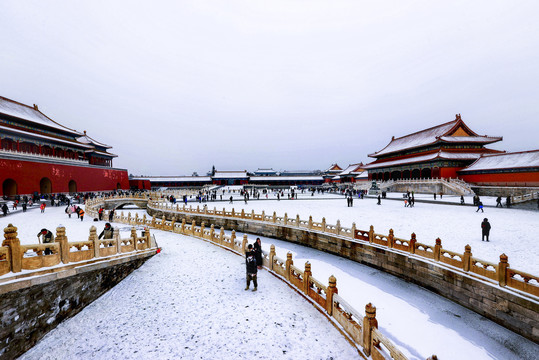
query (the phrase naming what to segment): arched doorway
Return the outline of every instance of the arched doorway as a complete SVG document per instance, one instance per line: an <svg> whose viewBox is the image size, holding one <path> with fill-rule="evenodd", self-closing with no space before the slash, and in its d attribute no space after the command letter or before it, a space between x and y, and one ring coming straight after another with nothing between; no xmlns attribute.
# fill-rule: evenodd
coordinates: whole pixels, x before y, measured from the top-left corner
<svg viewBox="0 0 539 360"><path fill-rule="evenodd" d="M390 174L389 172L385 172L384 175L383 179L385 180L383 181L388 181L390 178Z"/></svg>
<svg viewBox="0 0 539 360"><path fill-rule="evenodd" d="M402 178L405 179L409 179L411 178L410 174L410 170L405 170L402 174Z"/></svg>
<svg viewBox="0 0 539 360"><path fill-rule="evenodd" d="M121 190L121 184L119 183L117 183L116 188L117 190Z"/></svg>
<svg viewBox="0 0 539 360"><path fill-rule="evenodd" d="M413 170L412 170L411 174L411 178L414 179L419 179L421 176L420 171L419 169L415 169Z"/></svg>
<svg viewBox="0 0 539 360"><path fill-rule="evenodd" d="M40 184L40 193L43 194L48 194L52 193L52 184L50 179L45 177L41 179Z"/></svg>
<svg viewBox="0 0 539 360"><path fill-rule="evenodd" d="M74 180L70 180L68 184L68 192L72 194L77 192L77 185L75 181Z"/></svg>
<svg viewBox="0 0 539 360"><path fill-rule="evenodd" d="M426 168L421 170L421 178L431 178L431 170L430 168Z"/></svg>
<svg viewBox="0 0 539 360"><path fill-rule="evenodd" d="M391 174L391 179L393 180L397 180L401 179L401 172L399 171L393 171Z"/></svg>
<svg viewBox="0 0 539 360"><path fill-rule="evenodd" d="M12 179L6 179L3 183L3 195L6 196L12 196L17 194L17 183Z"/></svg>

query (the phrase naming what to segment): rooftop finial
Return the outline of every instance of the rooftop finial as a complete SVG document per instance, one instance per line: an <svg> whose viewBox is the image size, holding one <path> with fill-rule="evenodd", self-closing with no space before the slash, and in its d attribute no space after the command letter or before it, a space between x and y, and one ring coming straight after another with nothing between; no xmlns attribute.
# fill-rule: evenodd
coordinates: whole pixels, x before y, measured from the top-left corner
<svg viewBox="0 0 539 360"><path fill-rule="evenodd" d="M34 111L35 110L39 110L38 107L38 105L37 104L33 104Z"/></svg>
<svg viewBox="0 0 539 360"><path fill-rule="evenodd" d="M84 135L86 135L86 130L82 131L84 132Z"/></svg>
<svg viewBox="0 0 539 360"><path fill-rule="evenodd" d="M456 114L456 116L455 120L463 120L461 118L461 114L459 113L460 114Z"/></svg>

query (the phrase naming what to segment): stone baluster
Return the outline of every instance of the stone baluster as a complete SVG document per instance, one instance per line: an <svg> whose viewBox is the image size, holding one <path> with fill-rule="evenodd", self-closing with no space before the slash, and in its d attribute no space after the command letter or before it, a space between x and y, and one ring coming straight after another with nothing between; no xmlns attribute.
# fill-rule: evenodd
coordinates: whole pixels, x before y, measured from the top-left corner
<svg viewBox="0 0 539 360"><path fill-rule="evenodd" d="M152 217L151 225L154 229L156 226L156 219L154 214Z"/></svg>
<svg viewBox="0 0 539 360"><path fill-rule="evenodd" d="M286 212L285 213L283 219L283 221L284 225L288 225L288 216Z"/></svg>
<svg viewBox="0 0 539 360"><path fill-rule="evenodd" d="M296 223L296 227L300 227L300 217L298 213L296 216L296 221L295 219Z"/></svg>
<svg viewBox="0 0 539 360"><path fill-rule="evenodd" d="M288 251L287 255L286 264L285 262L286 269L285 276L287 281L290 281L290 266L293 265L292 253Z"/></svg>
<svg viewBox="0 0 539 360"><path fill-rule="evenodd" d="M272 222L275 223L276 223L276 213L274 210L272 217Z"/></svg>
<svg viewBox="0 0 539 360"><path fill-rule="evenodd" d="M391 229L389 230L388 241L388 246L389 248L393 248L394 246L394 233L393 229Z"/></svg>
<svg viewBox="0 0 539 360"><path fill-rule="evenodd" d="M266 221L265 211L263 210L261 215L262 219L262 221Z"/></svg>
<svg viewBox="0 0 539 360"><path fill-rule="evenodd" d="M326 220L324 216L322 219L321 225L321 229L324 233L325 232L327 231L326 226Z"/></svg>
<svg viewBox="0 0 539 360"><path fill-rule="evenodd" d="M193 237L195 234L196 226L196 222L194 219L192 221L191 230Z"/></svg>
<svg viewBox="0 0 539 360"><path fill-rule="evenodd" d="M198 204L196 210L197 214L200 213L200 209Z"/></svg>
<svg viewBox="0 0 539 360"><path fill-rule="evenodd" d="M95 226L91 226L89 232L89 241L93 242L94 253L94 257L96 258L100 257L100 245L98 237L96 232L96 228Z"/></svg>
<svg viewBox="0 0 539 360"><path fill-rule="evenodd" d="M248 235L246 234L243 235L242 244L242 253L245 253L247 251L248 239Z"/></svg>
<svg viewBox="0 0 539 360"><path fill-rule="evenodd" d="M60 255L62 263L67 264L69 263L69 247L66 235L65 236L66 230L64 226L61 226L57 227L56 232L55 242L59 243L60 247Z"/></svg>
<svg viewBox="0 0 539 360"><path fill-rule="evenodd" d="M211 224L210 229L210 240L214 242L215 240L215 233L214 224Z"/></svg>
<svg viewBox="0 0 539 360"><path fill-rule="evenodd" d="M181 234L185 234L186 219L184 218L183 217L180 228L180 232Z"/></svg>
<svg viewBox="0 0 539 360"><path fill-rule="evenodd" d="M224 235L225 237L224 228L222 227L220 228L219 239L219 244L221 244L222 245L224 241Z"/></svg>
<svg viewBox="0 0 539 360"><path fill-rule="evenodd" d="M352 224L351 231L351 235L350 233L351 238L355 239L356 237L356 224L354 221Z"/></svg>
<svg viewBox="0 0 539 360"><path fill-rule="evenodd" d="M20 245L20 241L17 236L17 228L10 223L4 230L4 237L5 239L1 245L9 247L10 256L11 262L11 271L15 273L17 272L21 272L22 268L22 260L23 254Z"/></svg>
<svg viewBox="0 0 539 360"><path fill-rule="evenodd" d="M251 210L251 215L250 217L253 221L255 217L255 213L254 210Z"/></svg>
<svg viewBox="0 0 539 360"><path fill-rule="evenodd" d="M416 242L417 242L416 238L416 234L414 233L412 233L411 236L410 244L409 246L409 250L411 254L415 254L416 246Z"/></svg>
<svg viewBox="0 0 539 360"><path fill-rule="evenodd" d="M312 229L313 225L312 216L309 216L308 225L308 229Z"/></svg>
<svg viewBox="0 0 539 360"><path fill-rule="evenodd" d="M372 348L372 330L378 327L376 316L376 308L370 303L366 305L365 310L366 315L363 319L363 329L362 327L363 335L363 349L366 355L370 356Z"/></svg>
<svg viewBox="0 0 539 360"><path fill-rule="evenodd" d="M232 230L230 242L230 248L234 249L234 245L236 237L236 231L234 230Z"/></svg>
<svg viewBox="0 0 539 360"><path fill-rule="evenodd" d="M240 216L241 218L245 218L245 213L243 208L241 211L241 215Z"/></svg>
<svg viewBox="0 0 539 360"><path fill-rule="evenodd" d="M330 316L332 315L333 311L333 296L338 293L338 289L336 285L336 278L332 275L331 275L328 280L328 285L326 293L326 310Z"/></svg>
<svg viewBox="0 0 539 360"><path fill-rule="evenodd" d="M341 229L341 224L339 219L338 219L336 224L335 233L338 235L340 235Z"/></svg>
<svg viewBox="0 0 539 360"><path fill-rule="evenodd" d="M131 226L131 214L129 211L127 218L127 224L130 224Z"/></svg>
<svg viewBox="0 0 539 360"><path fill-rule="evenodd" d="M434 253L434 260L436 261L440 261L441 249L442 248L441 239L439 238L437 238L435 242Z"/></svg>
<svg viewBox="0 0 539 360"><path fill-rule="evenodd" d="M119 230L118 228L114 228L113 233L113 240L117 241L116 242L117 253L122 253L122 246L120 237Z"/></svg>
<svg viewBox="0 0 539 360"><path fill-rule="evenodd" d="M369 242L372 243L373 243L374 239L374 229L373 225L370 226L369 235Z"/></svg>
<svg viewBox="0 0 539 360"><path fill-rule="evenodd" d="M201 238L204 238L204 233L205 225L204 220L202 223L201 221L200 230L200 234Z"/></svg>
<svg viewBox="0 0 539 360"><path fill-rule="evenodd" d="M310 278L312 275L311 268L311 264L307 261L305 264L304 274L303 279L303 292L308 296L309 296L310 282Z"/></svg>
<svg viewBox="0 0 539 360"><path fill-rule="evenodd" d="M463 270L467 272L470 271L471 265L471 257L472 259L471 247L468 243L465 247L465 250L463 258Z"/></svg>
<svg viewBox="0 0 539 360"><path fill-rule="evenodd" d="M269 260L269 264L268 268L271 270L273 270L274 258L276 254L275 247L275 245L271 244L270 247Z"/></svg>
<svg viewBox="0 0 539 360"><path fill-rule="evenodd" d="M146 214L143 214L143 216L142 221L144 225L146 225L147 219Z"/></svg>
<svg viewBox="0 0 539 360"><path fill-rule="evenodd" d="M502 254L501 256L500 254L500 260L498 266L498 277L499 285L503 287L507 285L507 271L509 267L508 261L508 257L506 254Z"/></svg>
<svg viewBox="0 0 539 360"><path fill-rule="evenodd" d="M133 227L131 229L131 236L132 242L134 246L134 250L138 250L138 241L137 236L136 229L137 228Z"/></svg>

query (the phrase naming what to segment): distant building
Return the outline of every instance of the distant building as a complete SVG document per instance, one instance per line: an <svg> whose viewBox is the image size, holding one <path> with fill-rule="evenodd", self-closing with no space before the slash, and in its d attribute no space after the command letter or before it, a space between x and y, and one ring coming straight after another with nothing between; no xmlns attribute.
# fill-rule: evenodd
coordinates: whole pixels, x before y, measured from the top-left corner
<svg viewBox="0 0 539 360"><path fill-rule="evenodd" d="M429 178L456 178L458 171L463 169L484 155L501 153L501 151L489 149L484 146L503 140L502 137L495 137L475 134L462 120L458 113L455 120L421 131L397 138L393 137L388 145L379 151L369 155L377 160L364 166L372 180L389 180Z"/></svg>
<svg viewBox="0 0 539 360"><path fill-rule="evenodd" d="M323 171L322 175L324 179L324 182L328 183L332 182L334 178L340 174L343 170L337 163L333 164L332 164L329 168L324 171Z"/></svg>
<svg viewBox="0 0 539 360"><path fill-rule="evenodd" d="M246 170L241 171L215 171L213 178L212 176L212 181L214 185L243 185L248 183L249 177Z"/></svg>
<svg viewBox="0 0 539 360"><path fill-rule="evenodd" d="M469 166L463 169L458 172L460 178L467 182L479 185L496 186L539 186L539 150L534 150L530 151L484 155Z"/></svg>
<svg viewBox="0 0 539 360"><path fill-rule="evenodd" d="M368 181L368 175L367 171L362 167L364 167L363 163L358 163L356 164L352 164L348 166L348 167L338 174L335 182L344 183L353 183L365 181Z"/></svg>
<svg viewBox="0 0 539 360"><path fill-rule="evenodd" d="M260 168L253 172L254 177L255 176L277 176L279 175L278 172L272 169L262 169Z"/></svg>
<svg viewBox="0 0 539 360"><path fill-rule="evenodd" d="M37 105L29 106L0 96L0 181L2 185L2 195L7 196L36 193L40 194L97 191L105 191L129 188L128 175L126 170L112 168L112 159L118 156L110 152L111 147L96 140L86 134L66 127L49 118L39 110Z"/></svg>

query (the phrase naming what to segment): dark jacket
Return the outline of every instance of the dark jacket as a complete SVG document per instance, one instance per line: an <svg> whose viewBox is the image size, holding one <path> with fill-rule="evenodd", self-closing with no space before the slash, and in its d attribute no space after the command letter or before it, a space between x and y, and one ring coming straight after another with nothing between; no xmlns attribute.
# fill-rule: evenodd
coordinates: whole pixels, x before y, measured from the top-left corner
<svg viewBox="0 0 539 360"><path fill-rule="evenodd" d="M257 274L257 266L255 256L255 252L253 251L249 251L251 252L247 252L246 257L246 272L249 274Z"/></svg>
<svg viewBox="0 0 539 360"><path fill-rule="evenodd" d="M488 235L490 231L491 227L490 222L489 224L488 220L484 220L481 224L482 232L483 234Z"/></svg>
<svg viewBox="0 0 539 360"><path fill-rule="evenodd" d="M44 242L42 243L50 243L54 242L54 235L50 230L46 230L48 231L44 234L41 232L40 231L37 235L38 237L41 236L43 237L42 241Z"/></svg>
<svg viewBox="0 0 539 360"><path fill-rule="evenodd" d="M259 245L256 241L253 245L256 262L257 266L262 266L263 262L262 257L262 250L261 245Z"/></svg>
<svg viewBox="0 0 539 360"><path fill-rule="evenodd" d="M100 234L98 238L101 239L103 236L104 238L105 239L111 239L113 238L113 234L114 230L112 226L108 228L106 226L104 229Z"/></svg>

